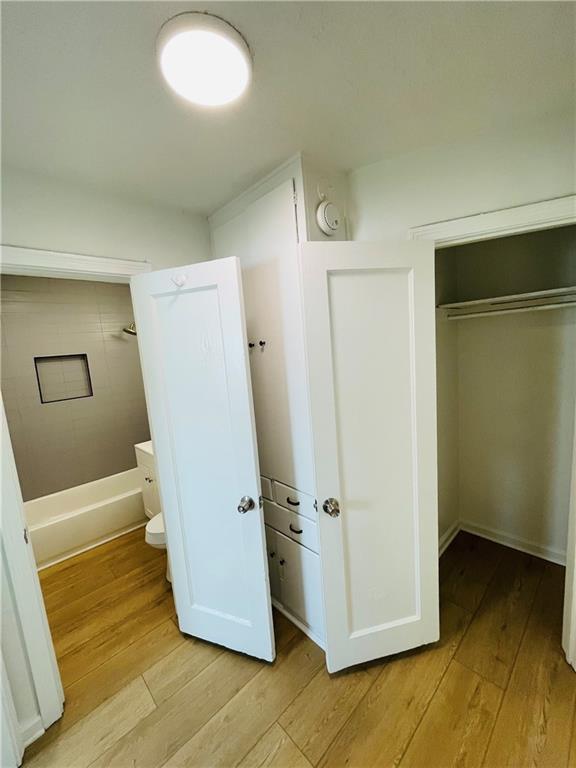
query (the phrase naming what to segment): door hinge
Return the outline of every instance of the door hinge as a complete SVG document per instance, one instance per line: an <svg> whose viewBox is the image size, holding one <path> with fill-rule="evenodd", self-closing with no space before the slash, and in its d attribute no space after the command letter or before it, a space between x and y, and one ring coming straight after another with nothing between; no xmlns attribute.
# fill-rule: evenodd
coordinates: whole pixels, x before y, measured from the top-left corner
<svg viewBox="0 0 576 768"><path fill-rule="evenodd" d="M29 542L29 539L28 532L27 528L24 528L24 539L26 544L30 543Z"/></svg>
<svg viewBox="0 0 576 768"><path fill-rule="evenodd" d="M260 495L259 498L259 508L262 509L264 500L262 495Z"/></svg>

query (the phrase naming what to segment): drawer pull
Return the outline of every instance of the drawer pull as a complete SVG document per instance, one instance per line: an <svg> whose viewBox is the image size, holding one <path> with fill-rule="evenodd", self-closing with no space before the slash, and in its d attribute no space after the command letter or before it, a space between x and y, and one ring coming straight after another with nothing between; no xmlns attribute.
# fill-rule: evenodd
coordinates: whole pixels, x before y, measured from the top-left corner
<svg viewBox="0 0 576 768"><path fill-rule="evenodd" d="M289 526L289 527L292 532L296 534L302 534L304 530L300 529L296 529L292 526L291 522Z"/></svg>
<svg viewBox="0 0 576 768"><path fill-rule="evenodd" d="M269 554L270 558L274 558L276 554L276 552L275 551L271 551Z"/></svg>
<svg viewBox="0 0 576 768"><path fill-rule="evenodd" d="M294 506L296 507L300 505L300 501L296 501L292 500L288 495L286 498L286 502L292 506Z"/></svg>
<svg viewBox="0 0 576 768"><path fill-rule="evenodd" d="M285 559L281 559L279 562L279 563L282 567L285 563L286 562Z"/></svg>

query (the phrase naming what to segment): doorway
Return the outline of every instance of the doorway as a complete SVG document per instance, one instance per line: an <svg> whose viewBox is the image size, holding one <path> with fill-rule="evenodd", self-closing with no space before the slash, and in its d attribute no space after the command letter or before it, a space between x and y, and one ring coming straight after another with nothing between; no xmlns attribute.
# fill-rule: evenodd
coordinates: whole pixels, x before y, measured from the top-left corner
<svg viewBox="0 0 576 768"><path fill-rule="evenodd" d="M438 424L440 537L446 551L441 560L441 593L444 599L467 604L475 617L458 654L467 666L504 689L522 676L522 665L538 628L546 625L547 661L542 660L543 668L556 669L566 665L562 651L562 604L572 489L574 415L576 394L576 226L567 226L443 249L436 252ZM465 595L459 587L474 570L475 576Z"/></svg>

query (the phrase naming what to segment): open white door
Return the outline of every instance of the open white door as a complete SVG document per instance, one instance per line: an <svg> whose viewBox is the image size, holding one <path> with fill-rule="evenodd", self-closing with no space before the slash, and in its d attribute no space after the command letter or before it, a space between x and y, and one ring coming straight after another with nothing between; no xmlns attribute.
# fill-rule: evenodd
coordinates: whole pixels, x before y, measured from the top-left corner
<svg viewBox="0 0 576 768"><path fill-rule="evenodd" d="M327 666L332 671L435 641L439 636L435 362L434 245L424 242L380 243L305 243L301 252L307 354L313 432L325 610Z"/></svg>
<svg viewBox="0 0 576 768"><path fill-rule="evenodd" d="M132 293L142 368L170 559L173 589L180 628L185 632L269 661L275 656L263 517L259 504L260 486L239 261L235 257L146 274L132 278ZM246 512L238 511L244 496Z"/></svg>

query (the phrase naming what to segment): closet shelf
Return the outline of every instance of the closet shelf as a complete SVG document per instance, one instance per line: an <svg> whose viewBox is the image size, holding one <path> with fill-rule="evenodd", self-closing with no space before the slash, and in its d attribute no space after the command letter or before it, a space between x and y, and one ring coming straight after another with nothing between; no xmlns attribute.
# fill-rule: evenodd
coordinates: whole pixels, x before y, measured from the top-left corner
<svg viewBox="0 0 576 768"><path fill-rule="evenodd" d="M479 317L489 315L497 315L542 310L548 310L576 306L576 285L555 289L531 292L458 302L448 303L438 305L437 309L444 312L446 319L452 320Z"/></svg>

